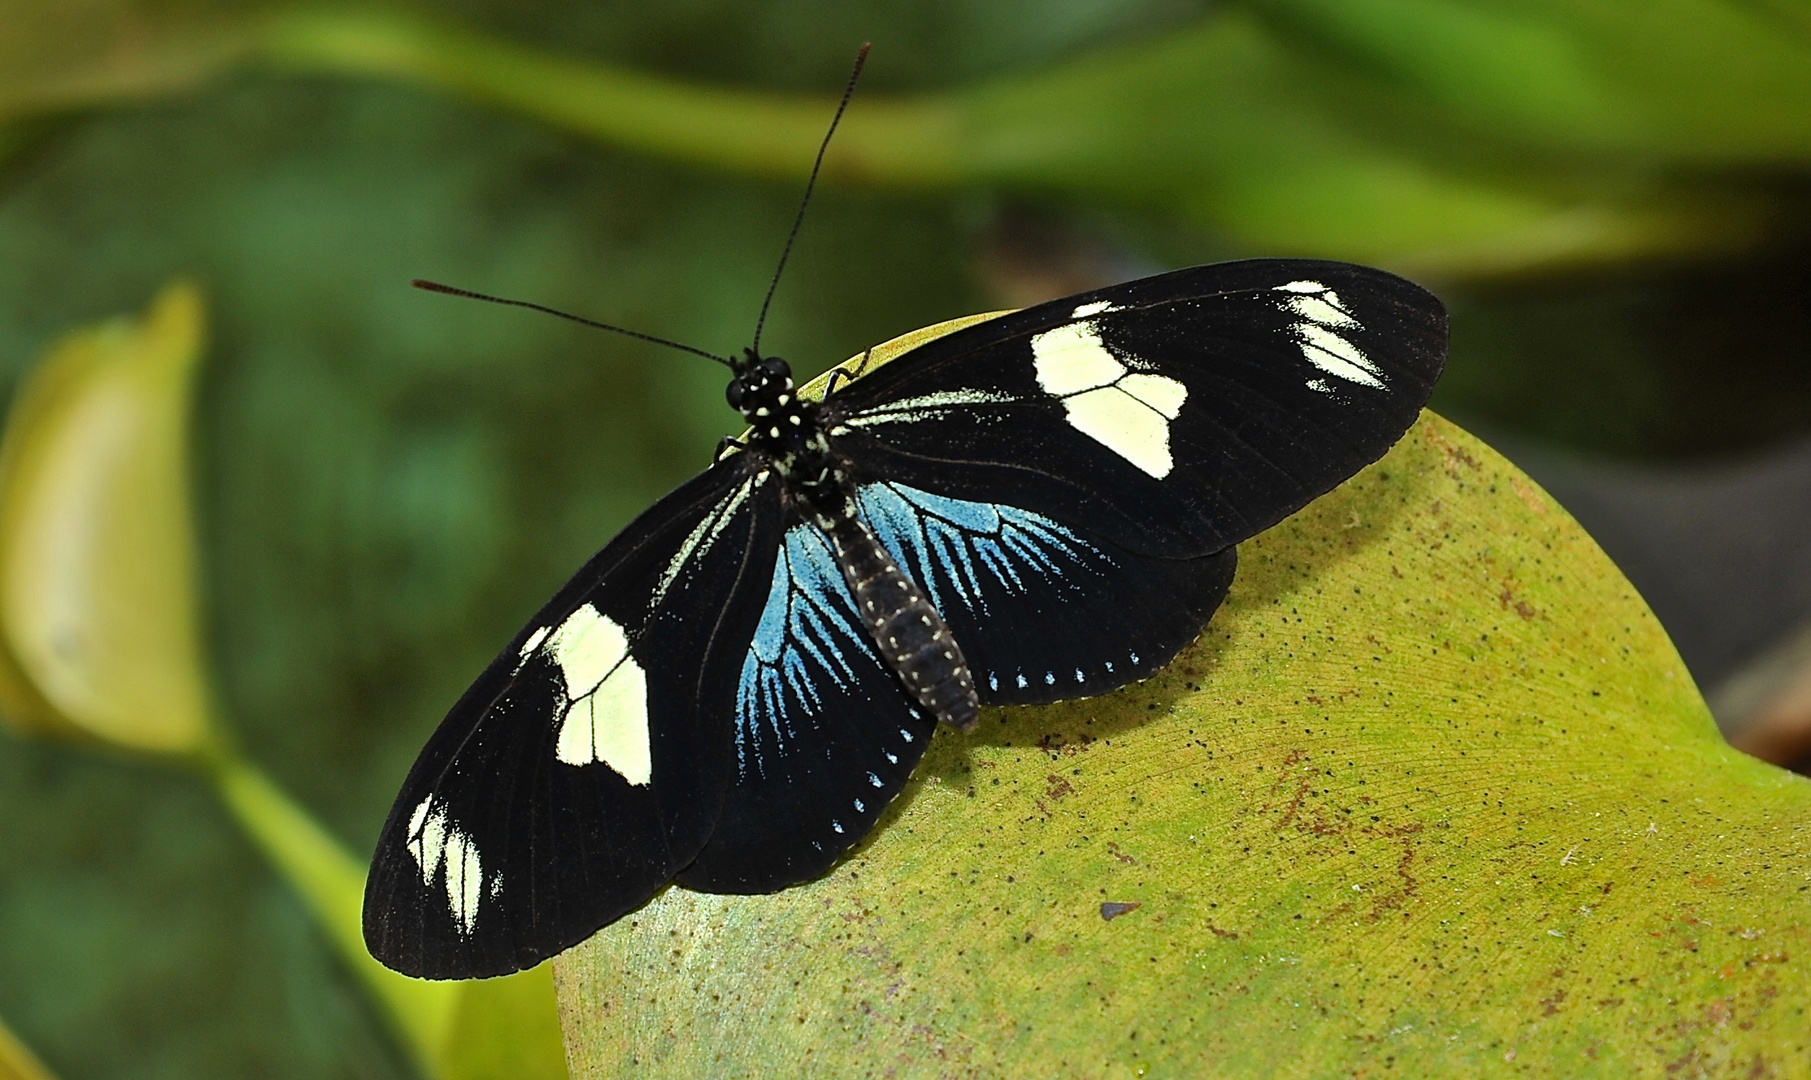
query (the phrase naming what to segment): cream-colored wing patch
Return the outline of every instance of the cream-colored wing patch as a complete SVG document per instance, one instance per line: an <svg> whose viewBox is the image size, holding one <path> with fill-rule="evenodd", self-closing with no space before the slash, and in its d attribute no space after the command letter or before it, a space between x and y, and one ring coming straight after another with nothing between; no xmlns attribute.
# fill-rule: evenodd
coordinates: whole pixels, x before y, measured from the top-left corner
<svg viewBox="0 0 1811 1080"><path fill-rule="evenodd" d="M1095 325L1087 320L1061 326L1034 336L1032 342L1039 384L1047 392L1059 398L1085 390L1110 384L1126 373L1126 368L1104 348Z"/></svg>
<svg viewBox="0 0 1811 1080"><path fill-rule="evenodd" d="M1152 373L1133 373L1106 349L1093 322L1082 320L1035 335L1031 341L1039 386L1062 401L1070 424L1158 480L1169 475L1174 463L1170 447L1170 427L1187 398L1187 386L1174 379ZM1094 305L1082 305L1077 314Z"/></svg>
<svg viewBox="0 0 1811 1080"><path fill-rule="evenodd" d="M1079 431L1096 439L1149 475L1161 479L1170 472L1173 462L1168 443L1168 423L1140 402L1113 386L1085 392L1067 399L1065 403L1069 422Z"/></svg>
<svg viewBox="0 0 1811 1080"><path fill-rule="evenodd" d="M445 806L436 806L431 794L412 812L406 845L417 864L425 884L430 888L444 863L445 869L445 890L453 917L461 932L469 936L475 927L484 890L482 862L478 849L470 836L451 823ZM493 880L490 896L500 892L501 881Z"/></svg>
<svg viewBox="0 0 1811 1080"><path fill-rule="evenodd" d="M1344 306L1337 294L1321 282L1302 280L1275 287L1275 291L1286 294L1281 306L1298 319L1291 328L1305 359L1321 371L1348 382L1376 389L1385 389L1384 374L1355 344L1341 334L1342 330L1359 327L1359 322ZM1315 377L1306 384L1310 389L1332 392L1324 380Z"/></svg>
<svg viewBox="0 0 1811 1080"><path fill-rule="evenodd" d="M603 762L633 785L646 785L652 777L645 672L629 652L628 640L621 626L588 603L581 606L545 638L545 650L559 667L566 687L567 704L555 722L559 724L555 750L556 759L573 767Z"/></svg>

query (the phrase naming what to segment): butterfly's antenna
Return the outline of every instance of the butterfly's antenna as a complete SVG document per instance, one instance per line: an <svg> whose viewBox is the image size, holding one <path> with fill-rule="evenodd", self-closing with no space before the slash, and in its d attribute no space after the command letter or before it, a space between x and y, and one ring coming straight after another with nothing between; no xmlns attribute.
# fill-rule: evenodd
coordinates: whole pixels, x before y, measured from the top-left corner
<svg viewBox="0 0 1811 1080"><path fill-rule="evenodd" d="M608 331L687 352L716 361L733 369L737 366L731 359L674 341L575 315L533 302L495 296L422 279L414 279L411 283L415 288L504 305L524 308L556 316L585 326Z"/></svg>
<svg viewBox="0 0 1811 1080"><path fill-rule="evenodd" d="M795 220L786 240L781 256L760 311L749 351L750 355L758 355L760 339L771 302L811 199L814 187L828 146L849 103L864 65L871 43L863 43L858 52L839 105L819 148Z"/></svg>

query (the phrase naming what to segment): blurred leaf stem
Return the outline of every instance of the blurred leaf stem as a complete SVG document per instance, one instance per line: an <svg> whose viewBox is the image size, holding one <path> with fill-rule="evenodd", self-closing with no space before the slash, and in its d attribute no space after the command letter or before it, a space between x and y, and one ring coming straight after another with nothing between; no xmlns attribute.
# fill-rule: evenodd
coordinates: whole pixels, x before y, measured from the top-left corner
<svg viewBox="0 0 1811 1080"><path fill-rule="evenodd" d="M996 189L1034 198L1094 201L1172 217L1256 251L1329 255L1442 274L1501 274L1552 264L1734 249L1764 242L1781 198L1755 170L1802 169L1811 159L1811 44L1772 21L1718 0L1665 0L1661 14L1609 3L1524 5L1515 11L1447 0L1253 0L1158 38L947 91L892 98L863 96L825 160L825 180L911 190ZM121 20L117 35L92 31L90 48L0 75L0 116L99 105L205 83L237 67L382 78L444 91L642 153L697 166L765 177L802 177L831 107L828 97L705 86L516 44L493 35L401 9L278 7L213 18Z"/></svg>
<svg viewBox="0 0 1811 1080"><path fill-rule="evenodd" d="M545 968L482 984L415 981L379 965L364 947L361 924L364 875L361 863L242 753L217 714L203 640L189 463L195 379L208 337L202 296L195 285L179 281L163 290L140 320L119 319L71 333L55 345L17 391L0 448L0 718L27 734L66 736L100 748L144 754L199 770L211 780L234 819L302 897L336 951L376 1001L424 1075L449 1079L480 1076L555 1077L565 1075L549 972Z"/></svg>
<svg viewBox="0 0 1811 1080"><path fill-rule="evenodd" d="M56 1080L49 1070L25 1044L21 1042L4 1022L0 1022L0 1080Z"/></svg>

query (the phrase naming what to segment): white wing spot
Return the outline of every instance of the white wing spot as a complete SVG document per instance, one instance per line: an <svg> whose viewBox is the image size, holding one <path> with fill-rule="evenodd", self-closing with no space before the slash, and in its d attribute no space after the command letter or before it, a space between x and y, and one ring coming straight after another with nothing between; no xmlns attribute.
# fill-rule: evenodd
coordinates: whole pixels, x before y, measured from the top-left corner
<svg viewBox="0 0 1811 1080"><path fill-rule="evenodd" d="M1082 319L1103 313L1119 310L1121 309L1109 301L1102 300L1080 305L1073 309L1071 318Z"/></svg>
<svg viewBox="0 0 1811 1080"><path fill-rule="evenodd" d="M475 929L481 899L484 894L482 861L476 845L468 834L451 823L445 805L436 806L433 795L429 795L416 808L411 816L406 846L417 863L425 886L431 887L444 866L444 882L450 913L461 932L468 937ZM502 886L500 877L492 884L491 895L495 896Z"/></svg>
<svg viewBox="0 0 1811 1080"><path fill-rule="evenodd" d="M1158 374L1133 373L1105 348L1095 324L1084 320L1034 335L1031 342L1039 385L1048 393L1062 400L1069 423L1158 480L1166 477L1174 466L1170 446L1170 423L1178 416L1188 394L1182 382Z"/></svg>
<svg viewBox="0 0 1811 1080"><path fill-rule="evenodd" d="M871 785L876 788L880 788L884 786L882 781L874 772L868 772L867 777Z"/></svg>
<svg viewBox="0 0 1811 1080"><path fill-rule="evenodd" d="M1281 306L1298 320L1290 328L1306 360L1325 373L1351 383L1377 389L1385 389L1384 373L1358 347L1337 331L1361 325L1333 291L1320 282L1303 280L1277 286L1275 291L1288 294ZM1315 378L1306 383L1307 388L1321 392L1331 392L1331 386L1323 379Z"/></svg>
<svg viewBox="0 0 1811 1080"><path fill-rule="evenodd" d="M588 603L575 610L547 640L546 650L561 670L569 700L559 719L555 758L568 765L581 766L602 761L633 785L646 785L651 779L651 757L645 672L629 653L627 637L621 626Z"/></svg>
<svg viewBox="0 0 1811 1080"><path fill-rule="evenodd" d="M526 658L545 641L551 629L547 627L540 627L525 641L519 652L519 656Z"/></svg>

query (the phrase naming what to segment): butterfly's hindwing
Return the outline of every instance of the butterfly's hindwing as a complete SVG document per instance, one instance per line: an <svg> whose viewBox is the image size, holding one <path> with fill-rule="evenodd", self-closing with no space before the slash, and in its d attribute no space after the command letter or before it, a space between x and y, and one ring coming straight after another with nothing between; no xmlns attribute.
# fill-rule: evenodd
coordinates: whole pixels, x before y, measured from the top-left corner
<svg viewBox="0 0 1811 1080"><path fill-rule="evenodd" d="M944 617L965 652L981 701L992 704L1046 702L1101 693L1152 674L1195 638L1229 587L1236 559L1233 550L1195 558L1155 558L1139 555L1080 529L1018 507L953 499L897 483L877 482L862 486L858 500L863 516Z"/></svg>
<svg viewBox="0 0 1811 1080"><path fill-rule="evenodd" d="M715 832L694 863L678 875L682 885L714 892L763 892L814 877L863 836L909 778L936 725L906 694L898 676L877 654L827 539L814 525L794 519L787 530L764 597L765 603L736 678L731 779Z"/></svg>
<svg viewBox="0 0 1811 1080"><path fill-rule="evenodd" d="M594 558L532 621L457 703L418 759L382 832L366 891L365 934L373 955L401 972L428 977L473 977L519 970L567 947L649 898L705 845L729 778L729 727L736 673L760 612L761 592L778 538L779 502L771 474L733 462L713 469L658 503Z"/></svg>
<svg viewBox="0 0 1811 1080"><path fill-rule="evenodd" d="M826 403L833 436L867 479L886 479L976 502L1012 504L1078 526L1136 552L1182 557L1212 554L1262 531L1383 454L1418 416L1444 361L1445 317L1439 302L1410 282L1364 267L1300 260L1261 260L1187 269L1041 305L935 339L837 393Z"/></svg>

